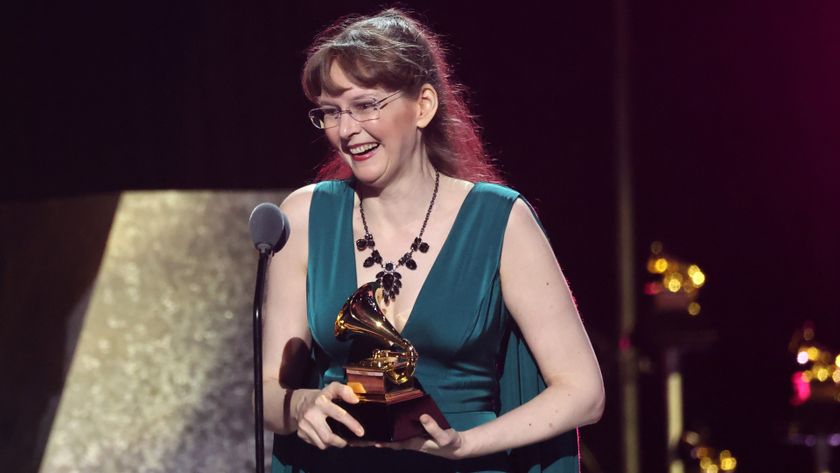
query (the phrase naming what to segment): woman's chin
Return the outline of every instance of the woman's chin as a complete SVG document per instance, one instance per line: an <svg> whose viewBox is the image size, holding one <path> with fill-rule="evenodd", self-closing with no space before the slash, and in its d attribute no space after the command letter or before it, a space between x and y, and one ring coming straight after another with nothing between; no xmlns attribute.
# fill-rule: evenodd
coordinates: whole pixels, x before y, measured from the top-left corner
<svg viewBox="0 0 840 473"><path fill-rule="evenodd" d="M373 165L374 163L365 162L359 163L353 162L350 167L356 180L364 184L371 185L375 184L376 182L380 180L384 173L384 169L379 166Z"/></svg>

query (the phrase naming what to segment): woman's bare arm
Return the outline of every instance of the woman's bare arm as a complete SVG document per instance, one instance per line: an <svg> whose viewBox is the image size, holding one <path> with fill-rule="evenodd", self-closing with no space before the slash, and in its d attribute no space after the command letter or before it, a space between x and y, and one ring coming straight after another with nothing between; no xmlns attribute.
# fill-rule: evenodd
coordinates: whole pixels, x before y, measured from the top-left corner
<svg viewBox="0 0 840 473"><path fill-rule="evenodd" d="M270 430L281 433L291 433L298 427L290 415L290 401L294 390L301 386L308 359L308 355L311 339L306 318L306 279L308 247L308 215L312 192L309 186L291 193L281 205L281 210L288 216L290 228L289 240L283 249L274 256L269 268L263 327L263 364L265 425Z"/></svg>
<svg viewBox="0 0 840 473"><path fill-rule="evenodd" d="M280 207L288 217L291 229L289 240L283 250L274 256L269 271L264 327L263 354L263 383L265 426L272 431L285 434L296 432L299 437L321 449L331 446L340 447L346 446L347 442L333 433L325 422L327 417L335 418L357 433L363 432L360 424L332 401L339 398L349 402L359 402L351 388L335 382L323 389L301 389L310 361L311 336L307 321L306 283L308 252L308 217L314 186L308 186L291 193Z"/></svg>
<svg viewBox="0 0 840 473"><path fill-rule="evenodd" d="M505 303L519 326L548 388L530 401L492 421L463 432L444 431L427 415L420 419L432 438L428 440L416 439L390 446L397 448L410 448L450 458L460 458L484 455L539 442L586 424L597 422L602 414L604 403L604 389L598 363L577 311L568 286L545 235L525 202L519 199L513 207L507 226L501 260L501 280Z"/></svg>

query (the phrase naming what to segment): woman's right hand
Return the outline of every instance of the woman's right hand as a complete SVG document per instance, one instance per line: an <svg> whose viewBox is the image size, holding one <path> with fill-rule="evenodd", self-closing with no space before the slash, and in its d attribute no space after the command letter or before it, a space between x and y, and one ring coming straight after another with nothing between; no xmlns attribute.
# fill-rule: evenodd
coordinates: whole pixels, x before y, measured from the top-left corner
<svg viewBox="0 0 840 473"><path fill-rule="evenodd" d="M349 386L337 382L333 382L320 390L298 390L300 397L293 412L297 425L297 434L302 440L323 450L330 446L341 448L348 444L346 440L333 433L327 423L327 417L331 417L346 426L352 432L361 437L365 432L360 423L345 410L332 401L339 399L351 404L359 403L359 399Z"/></svg>

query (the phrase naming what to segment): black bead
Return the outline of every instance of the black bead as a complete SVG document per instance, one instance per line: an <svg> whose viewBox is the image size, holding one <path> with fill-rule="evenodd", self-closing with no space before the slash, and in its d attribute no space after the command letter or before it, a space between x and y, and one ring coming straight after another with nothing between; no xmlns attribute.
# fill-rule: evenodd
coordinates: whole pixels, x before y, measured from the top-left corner
<svg viewBox="0 0 840 473"><path fill-rule="evenodd" d="M356 242L356 246L359 251L364 251L367 247L367 241L364 239L358 239Z"/></svg>
<svg viewBox="0 0 840 473"><path fill-rule="evenodd" d="M371 238L367 240L366 241L366 246L369 248L374 248L375 246L375 241Z"/></svg>
<svg viewBox="0 0 840 473"><path fill-rule="evenodd" d="M393 275L389 273L390 274L386 274L382 277L382 281L384 288L390 290L394 283L394 279L395 279Z"/></svg>
<svg viewBox="0 0 840 473"><path fill-rule="evenodd" d="M409 269L411 270L415 270L417 268L417 264L416 263L413 259L410 259L405 262L405 266Z"/></svg>
<svg viewBox="0 0 840 473"><path fill-rule="evenodd" d="M420 244L418 248L420 252L424 253L428 252L429 248L429 245L425 242L424 242Z"/></svg>
<svg viewBox="0 0 840 473"><path fill-rule="evenodd" d="M385 273L383 272L385 271L379 271L375 276L376 279L381 279Z"/></svg>
<svg viewBox="0 0 840 473"><path fill-rule="evenodd" d="M364 260L363 265L366 268L371 267L375 262L373 258L374 257L369 257Z"/></svg>
<svg viewBox="0 0 840 473"><path fill-rule="evenodd" d="M413 243L417 244L418 246L422 241L423 240L419 237L417 237L415 238Z"/></svg>
<svg viewBox="0 0 840 473"><path fill-rule="evenodd" d="M398 277L395 281L394 286L397 287L402 287L402 284L400 279Z"/></svg>
<svg viewBox="0 0 840 473"><path fill-rule="evenodd" d="M414 243L412 243L411 248L412 251L417 251L419 246L416 242Z"/></svg>
<svg viewBox="0 0 840 473"><path fill-rule="evenodd" d="M389 262L390 263L386 263L384 269L387 271L391 271L395 268L394 267L393 263Z"/></svg>
<svg viewBox="0 0 840 473"><path fill-rule="evenodd" d="M371 255L371 256L373 259L377 264L381 264L382 260L382 258L378 251L376 250L374 250Z"/></svg>
<svg viewBox="0 0 840 473"><path fill-rule="evenodd" d="M394 296L399 294L399 286L395 286L392 292Z"/></svg>

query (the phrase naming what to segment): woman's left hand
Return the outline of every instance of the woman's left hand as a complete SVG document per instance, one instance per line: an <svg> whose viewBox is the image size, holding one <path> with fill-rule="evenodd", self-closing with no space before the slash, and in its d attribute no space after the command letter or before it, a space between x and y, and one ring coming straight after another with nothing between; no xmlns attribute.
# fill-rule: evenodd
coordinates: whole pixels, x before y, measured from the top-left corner
<svg viewBox="0 0 840 473"><path fill-rule="evenodd" d="M428 434L430 438L422 437L416 437L399 442L379 443L375 446L390 448L397 450L405 449L418 451L450 459L459 459L467 457L467 451L465 439L462 433L450 428L445 430L441 428L435 420L427 414L423 414L420 418L420 422Z"/></svg>

